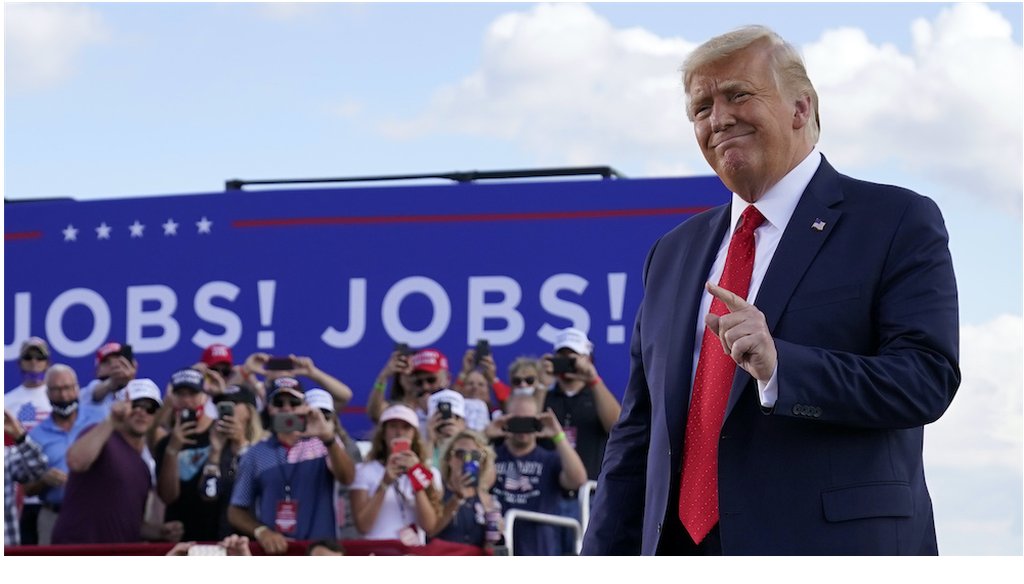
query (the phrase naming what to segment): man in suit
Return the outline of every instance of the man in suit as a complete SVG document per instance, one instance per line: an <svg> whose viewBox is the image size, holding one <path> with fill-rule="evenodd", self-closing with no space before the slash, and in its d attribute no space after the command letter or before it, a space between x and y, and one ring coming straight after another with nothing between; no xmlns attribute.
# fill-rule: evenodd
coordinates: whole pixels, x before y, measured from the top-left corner
<svg viewBox="0 0 1024 584"><path fill-rule="evenodd" d="M693 217L662 237L650 250L643 272L645 291L631 342L631 372L619 419L608 441L583 554L937 554L934 519L922 467L923 426L941 417L959 386L957 293L943 220L933 201L904 189L860 181L837 173L816 148L819 126L816 94L797 51L768 28L748 27L709 40L689 56L683 66L688 112L704 157L733 194L731 203Z"/></svg>

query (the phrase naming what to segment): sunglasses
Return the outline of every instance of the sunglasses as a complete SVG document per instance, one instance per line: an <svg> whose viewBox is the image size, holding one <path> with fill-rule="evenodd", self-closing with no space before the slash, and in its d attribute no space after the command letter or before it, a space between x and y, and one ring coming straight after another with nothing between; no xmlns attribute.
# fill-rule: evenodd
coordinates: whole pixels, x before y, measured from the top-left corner
<svg viewBox="0 0 1024 584"><path fill-rule="evenodd" d="M426 377L424 378L420 378L413 381L413 384L419 387L423 387L425 385L432 385L437 383L438 379L437 377Z"/></svg>
<svg viewBox="0 0 1024 584"><path fill-rule="evenodd" d="M151 400L147 399L141 399L132 401L131 405L132 409L141 409L148 414L152 415L157 411L159 406Z"/></svg>
<svg viewBox="0 0 1024 584"><path fill-rule="evenodd" d="M47 358L41 355L31 354L27 354L20 357L22 361L36 361L43 362L47 361Z"/></svg>
<svg viewBox="0 0 1024 584"><path fill-rule="evenodd" d="M274 407L283 408L286 404L291 406L293 408L299 407L304 402L296 397L292 396L276 396L272 399L271 403Z"/></svg>
<svg viewBox="0 0 1024 584"><path fill-rule="evenodd" d="M517 377L513 376L511 379L513 386L528 385L534 385L536 381L536 376Z"/></svg>
<svg viewBox="0 0 1024 584"><path fill-rule="evenodd" d="M462 460L471 460L482 461L485 454L477 450L454 449L451 454L454 458Z"/></svg>

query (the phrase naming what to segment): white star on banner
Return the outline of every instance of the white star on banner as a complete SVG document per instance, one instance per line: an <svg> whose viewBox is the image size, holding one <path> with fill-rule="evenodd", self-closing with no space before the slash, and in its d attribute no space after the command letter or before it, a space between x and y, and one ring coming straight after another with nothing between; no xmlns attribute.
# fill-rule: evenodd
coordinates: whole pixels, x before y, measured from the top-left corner
<svg viewBox="0 0 1024 584"><path fill-rule="evenodd" d="M208 220L204 215L201 220L195 223L198 229L198 234L207 234L211 233L211 229L213 222Z"/></svg>
<svg viewBox="0 0 1024 584"><path fill-rule="evenodd" d="M94 230L97 232L97 239L105 239L110 240L111 227L104 222Z"/></svg>
<svg viewBox="0 0 1024 584"><path fill-rule="evenodd" d="M169 218L162 226L164 230L164 236L174 235L178 234L177 233L178 223L174 222L172 218Z"/></svg>
<svg viewBox="0 0 1024 584"><path fill-rule="evenodd" d="M141 224L138 219L133 224L129 226L130 234L130 238L142 238L145 225Z"/></svg>
<svg viewBox="0 0 1024 584"><path fill-rule="evenodd" d="M77 237L78 229L73 226L74 225L69 224L62 232L64 236L64 242L72 241L76 241Z"/></svg>

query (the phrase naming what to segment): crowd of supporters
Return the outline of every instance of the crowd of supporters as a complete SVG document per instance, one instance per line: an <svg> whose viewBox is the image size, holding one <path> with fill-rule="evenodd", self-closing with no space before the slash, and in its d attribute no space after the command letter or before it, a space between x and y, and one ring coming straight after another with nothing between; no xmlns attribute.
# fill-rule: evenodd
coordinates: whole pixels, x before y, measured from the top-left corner
<svg viewBox="0 0 1024 584"><path fill-rule="evenodd" d="M368 389L366 412L374 426L368 445L362 449L340 422L339 412L353 399L354 389L304 356L254 353L237 364L230 346L210 345L197 361L160 380L138 377L139 363L130 346L110 341L96 352L94 378L82 385L75 369L52 361L47 341L34 336L23 343L18 357L23 383L5 394L5 546L177 542L169 555L216 553L246 556L253 541L267 554L285 553L290 541L310 541L309 554L340 554L344 540L397 540L408 546L450 541L502 554L505 512L516 509L580 519L579 488L597 478L609 430L619 414L619 403L597 373L592 344L581 330L564 329L548 354L516 358L508 367L507 382L500 379L497 364L485 341L464 352L456 375L441 350L397 345ZM541 523L516 522L513 539L515 555L560 555L576 553L573 531Z"/></svg>

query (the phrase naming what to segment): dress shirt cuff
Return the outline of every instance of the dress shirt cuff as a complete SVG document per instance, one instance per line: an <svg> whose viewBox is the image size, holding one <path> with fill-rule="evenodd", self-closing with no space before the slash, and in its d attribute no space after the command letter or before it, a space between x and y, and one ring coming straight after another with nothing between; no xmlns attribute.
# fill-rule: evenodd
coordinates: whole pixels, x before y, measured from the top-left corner
<svg viewBox="0 0 1024 584"><path fill-rule="evenodd" d="M759 399L762 407L768 409L773 408L778 398L778 365L777 363L774 371L768 382L764 382L757 380Z"/></svg>

